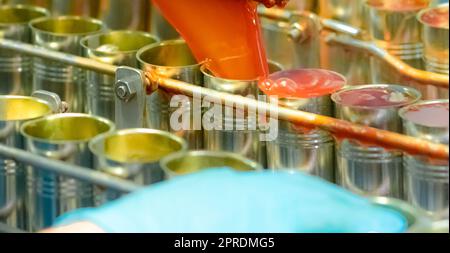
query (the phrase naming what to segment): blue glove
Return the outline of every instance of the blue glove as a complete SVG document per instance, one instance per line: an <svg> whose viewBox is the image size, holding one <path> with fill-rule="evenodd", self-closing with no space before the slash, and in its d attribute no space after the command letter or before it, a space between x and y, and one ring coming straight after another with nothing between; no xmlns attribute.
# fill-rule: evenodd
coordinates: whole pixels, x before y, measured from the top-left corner
<svg viewBox="0 0 450 253"><path fill-rule="evenodd" d="M227 169L213 169L207 171L174 179L170 181L154 185L97 209L87 209L76 211L61 218L56 225L67 225L75 222L88 221L111 233L121 232L136 233L146 232L171 233L199 233L203 232L222 233L334 233L357 233L374 232L393 233L405 231L407 222L403 216L392 210L374 206L367 200L354 195L336 186L316 178L302 174L289 174L285 172L272 173L238 172Z"/></svg>

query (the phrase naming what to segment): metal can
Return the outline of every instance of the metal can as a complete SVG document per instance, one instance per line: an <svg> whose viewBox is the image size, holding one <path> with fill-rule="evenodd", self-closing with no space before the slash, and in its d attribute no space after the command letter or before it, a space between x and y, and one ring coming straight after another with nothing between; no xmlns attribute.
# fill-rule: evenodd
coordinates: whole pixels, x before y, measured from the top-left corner
<svg viewBox="0 0 450 253"><path fill-rule="evenodd" d="M335 173L334 169L335 165L334 148L335 143L332 135L328 132L315 129L304 129L290 122L284 121L279 121L278 136L276 140L267 143L268 168L276 170L302 171L322 178L331 182L335 182ZM331 98L331 94L307 98L278 98L278 106L328 116L334 116L334 107ZM323 81L327 83L333 81L340 84L341 88L346 84L346 80L342 75L330 71L315 69L304 69L302 74L310 76L322 74L330 77Z"/></svg>
<svg viewBox="0 0 450 253"><path fill-rule="evenodd" d="M448 219L449 215L449 164L448 160L436 160L423 157L408 155L404 155L405 177L405 197L412 205L425 211L434 219L439 220L444 219ZM436 100L434 101L425 101L403 108L399 113L403 120L404 133L414 137L431 141L437 143L449 145L449 125L448 120L449 100Z"/></svg>
<svg viewBox="0 0 450 253"><path fill-rule="evenodd" d="M3 49L0 49L0 94L5 95L31 95L32 91L31 58L20 54ZM28 24L31 20L42 17L48 16L49 12L45 9L38 7L19 5L2 5L0 8L0 39L6 39L18 41L26 43L31 43L31 31Z"/></svg>
<svg viewBox="0 0 450 253"><path fill-rule="evenodd" d="M28 230L28 221L25 208L25 170L23 165L7 157L0 156L0 222L4 222L13 227L19 228L24 230ZM0 96L0 144L20 149L24 149L24 142L20 132L20 127L24 122L42 117L52 113L52 107L45 101L37 98L18 96Z"/></svg>
<svg viewBox="0 0 450 253"><path fill-rule="evenodd" d="M114 131L114 124L106 119L83 114L58 114L25 123L21 128L21 134L24 136L26 148L31 153L44 157L55 160L63 161L68 163L89 168L93 168L93 156L88 147L88 142L98 135L112 131ZM26 172L27 182L27 206L32 231L36 231L52 225L52 224L57 217L65 213L79 208L94 206L93 187L90 183L84 182L63 176L47 171L43 168L28 167Z"/></svg>
<svg viewBox="0 0 450 253"><path fill-rule="evenodd" d="M424 58L426 70L440 74L449 75L449 4L445 4L440 6L422 10L418 15L418 19L422 25L422 38L425 50ZM441 89L436 90L437 94L433 94L433 98L442 99L450 97L448 89Z"/></svg>
<svg viewBox="0 0 450 253"><path fill-rule="evenodd" d="M160 182L164 180L164 174L159 164L160 160L164 157L173 153L187 150L187 143L182 139L168 132L150 129L127 129L98 136L90 142L89 147L91 151L95 156L95 169L110 175L120 178L132 181L137 184L144 185L149 185ZM104 189L96 186L94 189L96 201L96 205L100 205L106 202L119 198L122 194L110 189Z"/></svg>
<svg viewBox="0 0 450 253"><path fill-rule="evenodd" d="M145 0L100 0L100 9L98 17L101 20L105 23L107 27L113 30L133 30L148 31L147 22L150 11L150 5L151 1ZM89 2L95 2L94 0Z"/></svg>
<svg viewBox="0 0 450 253"><path fill-rule="evenodd" d="M114 31L88 36L81 40L81 44L84 50L83 55L88 58L96 60L100 62L120 66L138 67L138 62L136 58L136 54L138 50L148 45L158 42L158 38L148 33L135 31ZM86 111L87 113L103 117L114 121L115 117L115 96L114 91L115 77L91 71L86 71Z"/></svg>
<svg viewBox="0 0 450 253"><path fill-rule="evenodd" d="M189 98L183 107L178 109L171 106L171 102L175 95L167 92L161 89L159 89L147 97L147 127L166 131L174 133L187 141L189 145L189 149L199 150L203 148L203 137L201 125L196 124L195 113L202 114L193 108L195 103L201 103L200 99ZM187 44L182 40L175 40L171 41L166 41L148 46L140 50L137 54L137 58L143 71L149 74L164 76L170 78L187 82L195 85L202 86L203 82L203 76L199 69L201 65L197 62ZM176 129L171 126L171 118L177 110L183 110L183 116L185 112L190 121L189 130L185 129Z"/></svg>
<svg viewBox="0 0 450 253"><path fill-rule="evenodd" d="M149 19L149 23L148 25L152 34L154 34L163 40L173 40L181 38L179 34L176 30L163 16L157 7L152 4L151 5Z"/></svg>
<svg viewBox="0 0 450 253"><path fill-rule="evenodd" d="M327 19L332 19L360 28L365 27L364 20L363 15L364 17L364 1L358 0L319 0L320 4L319 5L320 12L320 16Z"/></svg>
<svg viewBox="0 0 450 253"><path fill-rule="evenodd" d="M213 129L204 130L204 144L206 150L215 151L227 151L237 153L256 161L266 167L267 163L267 151L265 142L260 141L260 134L264 132L258 129L258 125L263 119L257 115L252 115L243 113L244 108L233 109L228 105L222 105L222 112L225 112L221 120L217 121L215 120L211 127ZM240 95L244 97L250 96L256 99L262 94L258 86L258 80L233 80L220 78L216 77L208 70L206 65L202 65L201 70L204 76L204 86L207 88L236 95ZM273 61L269 61L269 72L274 73L283 70L283 66ZM203 120L215 118L214 109L210 110L204 106ZM231 118L227 116L227 111L231 113ZM236 117L241 115L244 117Z"/></svg>
<svg viewBox="0 0 450 253"><path fill-rule="evenodd" d="M423 9L428 7L429 0L408 1L408 0L391 1L387 0L366 0L367 12L367 24L370 37L378 46L387 50L390 54L395 56L411 66L420 69L424 69L423 56L424 48L421 36L421 25L415 16ZM381 59L372 57L371 61L372 83L382 84L387 83L403 84L418 89L426 99L432 98L431 96L437 92L435 86L425 86L415 83L400 76L395 70L390 67Z"/></svg>
<svg viewBox="0 0 450 253"><path fill-rule="evenodd" d="M360 142L347 139L344 136L337 140L337 165L338 169L337 178L338 183L345 188L360 195L373 196L379 196L403 198L403 177L402 154L400 151L392 150L388 151L381 147L366 145ZM336 105L336 114L337 118L349 121L353 123L359 124L399 133L402 133L402 122L398 114L400 108L417 102L421 97L420 93L414 89L396 85L366 85L350 87L333 94L332 99Z"/></svg>
<svg viewBox="0 0 450 253"><path fill-rule="evenodd" d="M238 171L262 171L263 167L256 162L234 153L226 152L200 151L192 151L190 152L180 152L169 155L161 160L161 166L165 173L167 179L172 179L179 176L181 176L200 172L207 169L222 168L226 167Z"/></svg>
<svg viewBox="0 0 450 253"><path fill-rule="evenodd" d="M101 32L104 28L101 21L93 19L75 16L62 16L60 17L49 17L33 20L30 24L32 31L32 40L33 44L43 47L49 50L58 51L80 56L82 56L82 48L79 41L86 36ZM59 95L61 99L68 102L70 112L83 112L85 108L84 105L85 89L83 84L85 81L84 70L65 64L34 57L33 64L33 90L45 90L53 92Z"/></svg>

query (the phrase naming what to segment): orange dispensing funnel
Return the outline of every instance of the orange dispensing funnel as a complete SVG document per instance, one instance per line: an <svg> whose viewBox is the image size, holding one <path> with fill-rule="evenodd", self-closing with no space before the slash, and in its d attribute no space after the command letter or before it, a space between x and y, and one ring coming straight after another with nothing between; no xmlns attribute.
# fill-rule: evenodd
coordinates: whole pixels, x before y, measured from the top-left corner
<svg viewBox="0 0 450 253"><path fill-rule="evenodd" d="M177 30L186 41L196 58L200 62L206 62L208 68L215 76L227 79L242 80L252 80L266 77L268 74L268 66L262 39L259 20L257 13L257 2L249 0L152 0L158 9L159 8L163 15Z"/></svg>

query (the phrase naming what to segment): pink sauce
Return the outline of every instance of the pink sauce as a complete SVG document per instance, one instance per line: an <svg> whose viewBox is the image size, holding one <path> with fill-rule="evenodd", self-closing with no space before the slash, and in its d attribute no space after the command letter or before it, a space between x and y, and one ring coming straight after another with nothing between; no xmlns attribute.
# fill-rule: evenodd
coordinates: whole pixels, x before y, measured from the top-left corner
<svg viewBox="0 0 450 253"><path fill-rule="evenodd" d="M380 10L391 11L406 12L413 11L417 11L428 7L430 2L430 0L368 0L368 4L373 7Z"/></svg>
<svg viewBox="0 0 450 253"><path fill-rule="evenodd" d="M421 17L422 22L426 23L430 26L438 28L449 28L449 9L448 5L443 7L435 8L425 12Z"/></svg>
<svg viewBox="0 0 450 253"><path fill-rule="evenodd" d="M431 104L419 105L411 107L404 115L405 119L417 124L429 127L437 127L442 128L449 127L449 103L437 103L435 104Z"/></svg>
<svg viewBox="0 0 450 253"><path fill-rule="evenodd" d="M346 79L342 76L334 72L320 69L297 69L295 70L281 71L271 75L265 80L260 83L259 87L266 95L273 96L277 96L280 98L308 98L319 97L331 94L341 89L346 83Z"/></svg>
<svg viewBox="0 0 450 253"><path fill-rule="evenodd" d="M336 95L335 100L336 102L346 106L375 107L399 107L413 102L413 97L407 93L393 90L383 87L376 88L370 87L371 88L366 88L344 91Z"/></svg>

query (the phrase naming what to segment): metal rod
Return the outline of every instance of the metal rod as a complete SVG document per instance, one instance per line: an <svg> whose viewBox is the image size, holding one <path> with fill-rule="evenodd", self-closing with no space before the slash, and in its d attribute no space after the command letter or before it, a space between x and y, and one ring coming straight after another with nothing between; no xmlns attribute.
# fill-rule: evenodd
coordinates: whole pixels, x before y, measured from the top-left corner
<svg viewBox="0 0 450 253"><path fill-rule="evenodd" d="M401 75L413 81L416 81L423 85L431 85L448 89L449 87L449 76L426 71L413 68L398 58L390 54L385 50L377 46L373 43L360 40L344 35L331 34L327 38L327 43L336 43L345 46L360 50L365 51L376 57L381 59L388 64L394 69Z"/></svg>
<svg viewBox="0 0 450 253"><path fill-rule="evenodd" d="M125 193L129 193L140 189L142 187L128 181L119 179L100 172L85 168L68 164L63 162L52 160L29 153L22 150L8 147L0 144L0 155L21 163L33 166L35 168L50 171L55 173L98 185Z"/></svg>
<svg viewBox="0 0 450 253"><path fill-rule="evenodd" d="M252 99L199 87L183 82L158 76L150 75L146 75L150 80L160 85L160 87L176 93L180 93L191 96L200 96L203 98L207 97L213 101L231 102L240 106L244 106L248 109L271 113L271 115L278 115L279 119L289 121L305 127L318 128L328 131L339 137L355 139L365 143L375 144L390 149L397 149L415 155L422 155L438 159L449 159L449 147L446 145L439 144L391 132L354 124L346 121L296 110L276 106L263 102Z"/></svg>
<svg viewBox="0 0 450 253"><path fill-rule="evenodd" d="M40 47L24 43L4 39L0 39L0 48L2 48L14 51L28 55L47 59L52 60L82 68L98 72L105 74L114 76L117 66L112 65L103 63L90 59L76 56L64 53L53 51Z"/></svg>

